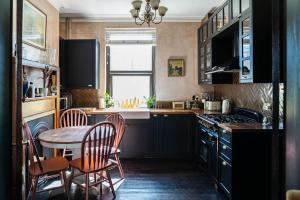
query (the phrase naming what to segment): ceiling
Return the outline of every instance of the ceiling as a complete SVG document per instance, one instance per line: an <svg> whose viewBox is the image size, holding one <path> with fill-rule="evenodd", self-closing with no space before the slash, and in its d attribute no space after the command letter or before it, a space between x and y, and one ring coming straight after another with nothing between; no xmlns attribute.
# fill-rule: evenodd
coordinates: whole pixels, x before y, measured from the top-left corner
<svg viewBox="0 0 300 200"><path fill-rule="evenodd" d="M94 18L95 19L111 21L123 21L132 20L130 15L129 10L132 9L131 2L133 0L48 0L52 5L58 9L62 17ZM202 19L207 13L211 8L221 5L224 0L161 0L161 4L169 8L165 20L174 21L198 21ZM144 0L142 7L146 6L145 5L145 0Z"/></svg>

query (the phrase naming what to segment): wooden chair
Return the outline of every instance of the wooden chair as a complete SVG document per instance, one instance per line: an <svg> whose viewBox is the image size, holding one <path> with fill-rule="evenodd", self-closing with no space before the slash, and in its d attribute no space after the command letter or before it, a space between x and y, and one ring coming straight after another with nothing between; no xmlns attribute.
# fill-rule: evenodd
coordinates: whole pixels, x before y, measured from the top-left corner
<svg viewBox="0 0 300 200"><path fill-rule="evenodd" d="M60 119L60 127L71 127L82 126L86 126L88 122L87 120L87 116L85 112L79 109L69 109L65 111L64 111L61 116ZM66 153L69 152L73 152L70 150L65 148L63 151L63 157L69 156L73 156L73 154L71 153Z"/></svg>
<svg viewBox="0 0 300 200"><path fill-rule="evenodd" d="M125 131L125 119L119 114L111 114L113 115L109 115L106 119L106 121L110 122L115 125L116 131L116 135L114 144L112 150L111 155L115 158L110 160L115 163L119 170L119 172L122 180L123 179L125 178L124 173L119 157L120 152L121 152L119 148L121 142Z"/></svg>
<svg viewBox="0 0 300 200"><path fill-rule="evenodd" d="M83 139L81 147L81 158L70 161L70 165L72 169L70 179L70 184L73 182L81 187L85 189L86 195L85 199L88 200L88 191L89 187L94 186L100 184L100 194L102 194L102 182L107 181L109 183L112 193L115 199L116 196L110 175L108 170L114 165L109 159L114 142L116 133L115 127L112 123L108 122L102 122L95 125L90 129L88 131ZM83 174L85 177L85 185L80 184L75 182L73 179L78 176L82 176ZM94 179L93 183L90 183L90 174L94 175ZM79 170L80 173L76 175L73 174L75 169ZM96 178L96 174L100 176L100 178Z"/></svg>
<svg viewBox="0 0 300 200"><path fill-rule="evenodd" d="M32 194L32 199L34 199L37 192L41 192L51 190L57 189L63 187L68 200L69 197L67 180L65 172L68 169L69 165L68 160L62 157L50 158L51 159L41 161L37 152L30 129L27 123L23 123L23 129L24 133L27 138L28 142L29 160L29 166L28 168L29 174L31 178L31 185L30 190ZM57 175L61 176L62 186L50 188L44 190L36 191L38 186L39 178L44 176L47 175ZM30 195L28 195L27 200L29 196Z"/></svg>

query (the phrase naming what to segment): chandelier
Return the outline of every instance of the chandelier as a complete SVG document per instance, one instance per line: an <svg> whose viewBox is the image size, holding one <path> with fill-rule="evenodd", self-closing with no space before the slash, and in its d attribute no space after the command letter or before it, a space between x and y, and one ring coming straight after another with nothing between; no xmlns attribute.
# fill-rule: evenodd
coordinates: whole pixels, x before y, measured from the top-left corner
<svg viewBox="0 0 300 200"><path fill-rule="evenodd" d="M159 6L160 2L160 0L146 0L146 4L145 9L141 18L140 13L142 4L142 0L134 0L133 2L132 0L133 9L130 10L130 12L133 18L135 19L135 23L138 25L142 25L145 23L147 23L149 27L151 23L158 24L162 23L162 19L165 15L168 9L168 8L163 6ZM158 18L157 13L157 11L159 16Z"/></svg>

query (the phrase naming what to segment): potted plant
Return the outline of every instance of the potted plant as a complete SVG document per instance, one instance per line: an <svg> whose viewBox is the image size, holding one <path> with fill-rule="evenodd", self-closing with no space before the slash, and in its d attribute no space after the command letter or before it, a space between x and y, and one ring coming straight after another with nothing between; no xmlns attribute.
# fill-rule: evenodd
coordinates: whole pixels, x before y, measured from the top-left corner
<svg viewBox="0 0 300 200"><path fill-rule="evenodd" d="M148 97L144 97L146 101L147 107L150 108L154 108L156 103L156 97L154 96L150 96L147 98Z"/></svg>
<svg viewBox="0 0 300 200"><path fill-rule="evenodd" d="M114 102L113 99L108 92L105 92L104 96L105 106L107 108L114 106Z"/></svg>

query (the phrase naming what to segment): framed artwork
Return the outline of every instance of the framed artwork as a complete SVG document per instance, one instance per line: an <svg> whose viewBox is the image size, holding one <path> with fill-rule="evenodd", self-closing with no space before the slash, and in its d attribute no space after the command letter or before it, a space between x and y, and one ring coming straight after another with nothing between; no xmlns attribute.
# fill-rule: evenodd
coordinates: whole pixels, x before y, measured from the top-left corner
<svg viewBox="0 0 300 200"><path fill-rule="evenodd" d="M24 43L43 50L46 50L46 35L47 17L45 13L44 13L36 7L29 2L25 0L23 6L23 39L22 37L23 43Z"/></svg>
<svg viewBox="0 0 300 200"><path fill-rule="evenodd" d="M169 59L168 62L168 76L171 77L181 77L185 75L185 64L184 59Z"/></svg>

